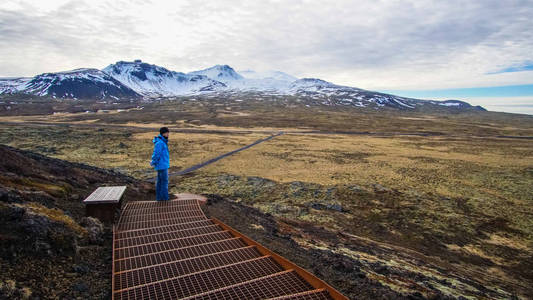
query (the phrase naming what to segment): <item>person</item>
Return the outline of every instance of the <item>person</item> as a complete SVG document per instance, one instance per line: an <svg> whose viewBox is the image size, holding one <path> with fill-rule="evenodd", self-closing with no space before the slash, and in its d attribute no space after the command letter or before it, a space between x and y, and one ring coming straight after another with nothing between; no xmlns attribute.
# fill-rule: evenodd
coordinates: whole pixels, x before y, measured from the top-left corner
<svg viewBox="0 0 533 300"><path fill-rule="evenodd" d="M159 129L160 134L153 139L154 149L151 160L150 165L154 167L157 172L156 191L156 201L164 201L169 200L168 185L168 170L170 165L169 162L169 151L168 146L169 130L166 126Z"/></svg>

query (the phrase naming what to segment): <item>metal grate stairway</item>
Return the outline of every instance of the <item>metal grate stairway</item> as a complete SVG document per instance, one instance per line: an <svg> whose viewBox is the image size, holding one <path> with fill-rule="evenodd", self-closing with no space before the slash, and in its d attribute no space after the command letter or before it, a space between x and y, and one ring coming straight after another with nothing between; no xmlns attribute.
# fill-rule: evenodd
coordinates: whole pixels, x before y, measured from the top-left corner
<svg viewBox="0 0 533 300"><path fill-rule="evenodd" d="M113 299L348 299L316 277L216 219L208 219L203 212L200 205L205 199L199 195L181 194L178 200L159 202L128 202L122 210L119 221L113 229L113 249L112 294Z"/></svg>

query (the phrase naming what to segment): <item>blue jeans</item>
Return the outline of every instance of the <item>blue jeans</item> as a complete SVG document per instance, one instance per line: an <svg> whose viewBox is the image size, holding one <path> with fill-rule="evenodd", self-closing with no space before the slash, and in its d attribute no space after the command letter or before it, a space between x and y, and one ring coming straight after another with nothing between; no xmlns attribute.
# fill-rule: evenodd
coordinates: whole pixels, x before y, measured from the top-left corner
<svg viewBox="0 0 533 300"><path fill-rule="evenodd" d="M156 200L159 201L169 200L168 187L168 169L165 169L161 170L157 170L156 192Z"/></svg>

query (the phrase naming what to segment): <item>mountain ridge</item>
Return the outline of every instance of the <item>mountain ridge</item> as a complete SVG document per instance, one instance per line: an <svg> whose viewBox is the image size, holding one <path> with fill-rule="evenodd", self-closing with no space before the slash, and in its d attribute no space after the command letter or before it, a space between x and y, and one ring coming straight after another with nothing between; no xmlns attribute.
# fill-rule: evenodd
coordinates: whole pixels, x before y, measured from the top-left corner
<svg viewBox="0 0 533 300"><path fill-rule="evenodd" d="M354 87L339 85L317 78L298 78L280 71L256 72L252 70L245 70L241 74L228 65L216 65L212 67L188 73L173 71L161 66L147 63L140 60L131 61L119 61L100 70L93 68L82 68L66 71L40 74L33 77L0 78L0 95L20 93L57 98L87 99L148 99L164 97L189 96L211 93L221 95L226 93L237 94L245 92L255 92L275 96L296 96L305 100L305 105L316 105L366 107L377 109L384 107L406 110L414 109L418 106L441 108L455 110L467 109L486 110L479 106L472 106L466 102L458 100L449 100L443 101L414 99L361 89Z"/></svg>

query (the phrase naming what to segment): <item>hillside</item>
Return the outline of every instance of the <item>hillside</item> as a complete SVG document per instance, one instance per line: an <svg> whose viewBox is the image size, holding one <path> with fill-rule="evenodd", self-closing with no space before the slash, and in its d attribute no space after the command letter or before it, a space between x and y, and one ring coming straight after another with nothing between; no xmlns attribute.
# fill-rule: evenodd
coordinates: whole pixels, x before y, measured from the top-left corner
<svg viewBox="0 0 533 300"><path fill-rule="evenodd" d="M0 155L5 158L0 165L0 265L3 271L0 275L0 299L22 299L87 298L109 299L111 290L111 228L95 219L84 217L84 208L81 200L95 188L103 184L127 184L128 189L124 197L128 200L148 200L153 198L152 186L116 172L48 157L31 152L0 145ZM367 276L359 269L357 261L344 255L328 251L311 250L294 243L289 232L284 232L290 226L269 215L245 205L231 202L215 194L210 194L206 212L210 215L225 219L231 218L232 225L252 234L275 251L297 262L310 271L325 278L348 296L385 297L395 299L420 298L421 294L403 295ZM304 225L321 239L330 236L325 230ZM268 232L249 232L250 225L260 226L268 228ZM303 230L293 224L295 230Z"/></svg>
<svg viewBox="0 0 533 300"><path fill-rule="evenodd" d="M49 96L53 98L88 99L132 99L139 98L140 94L137 93L129 87L120 83L120 82L106 73L96 69L76 69L70 71L40 74L32 78L0 79L0 94L10 94L17 93L41 96Z"/></svg>
<svg viewBox="0 0 533 300"><path fill-rule="evenodd" d="M84 217L84 207L81 201L98 186L105 184L124 184L128 186L126 197L137 199L149 199L149 187L130 177L112 171L51 158L45 156L0 145L0 225L0 298L18 299L28 297L32 299L73 298L105 298L109 294L110 276L111 242L110 228L102 224L96 219Z"/></svg>

